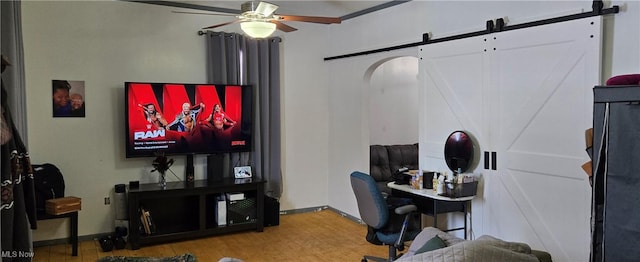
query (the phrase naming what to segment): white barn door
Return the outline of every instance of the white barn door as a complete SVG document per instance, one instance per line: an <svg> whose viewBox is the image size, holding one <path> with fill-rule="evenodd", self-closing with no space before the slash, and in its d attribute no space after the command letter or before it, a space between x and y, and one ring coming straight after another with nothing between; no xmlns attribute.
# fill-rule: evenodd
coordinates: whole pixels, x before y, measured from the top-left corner
<svg viewBox="0 0 640 262"><path fill-rule="evenodd" d="M460 130L466 131L477 141L489 141L489 100L491 92L489 83L490 79L486 71L490 64L487 47L489 35L470 38L421 46L419 50L419 80L422 84L419 88L421 109L419 117L420 121L419 126L419 161L420 169L440 172L448 170L444 157L444 144L446 139L453 131ZM473 215L470 223L482 231L483 194L487 192L480 183L478 197L473 200ZM460 214L449 215L449 220L439 219L442 227L442 221L449 224L445 228L463 227L465 218ZM482 152L489 143L477 143L475 162L482 162ZM460 237L464 236L464 232L454 232ZM479 172L476 170L468 170L468 172Z"/></svg>
<svg viewBox="0 0 640 262"><path fill-rule="evenodd" d="M520 239L530 242L539 242L542 247L551 252L558 261L588 261L590 236L590 213L591 193L587 178L580 166L589 159L585 151L584 131L592 125L593 96L592 87L600 83L600 17L590 18L494 34L493 44L496 49L492 58L492 85L498 90L492 112L496 112L492 130L499 137L494 143L498 158L499 171L496 175L504 187L504 198L496 199L501 211L489 220L502 222L496 233L503 237Z"/></svg>
<svg viewBox="0 0 640 262"><path fill-rule="evenodd" d="M444 160L444 143L447 137L455 130L467 130L479 140L484 140L486 132L486 100L488 96L487 83L489 79L485 72L485 68L490 65L483 47L486 37L474 37L455 41L439 43L420 47L419 54L419 80L421 84L419 90L421 109L420 116L420 164L422 170L444 171L448 169Z"/></svg>

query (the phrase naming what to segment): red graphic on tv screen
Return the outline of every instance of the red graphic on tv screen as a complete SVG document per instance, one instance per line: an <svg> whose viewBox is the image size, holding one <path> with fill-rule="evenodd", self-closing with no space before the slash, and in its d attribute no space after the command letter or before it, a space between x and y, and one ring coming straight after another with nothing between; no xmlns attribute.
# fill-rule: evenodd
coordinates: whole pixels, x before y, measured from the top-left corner
<svg viewBox="0 0 640 262"><path fill-rule="evenodd" d="M252 107L253 99L251 86L230 85L147 83L126 83L127 117L127 157L146 156L152 156L159 153L166 154L207 154L228 152L251 151L250 144L252 133Z"/></svg>

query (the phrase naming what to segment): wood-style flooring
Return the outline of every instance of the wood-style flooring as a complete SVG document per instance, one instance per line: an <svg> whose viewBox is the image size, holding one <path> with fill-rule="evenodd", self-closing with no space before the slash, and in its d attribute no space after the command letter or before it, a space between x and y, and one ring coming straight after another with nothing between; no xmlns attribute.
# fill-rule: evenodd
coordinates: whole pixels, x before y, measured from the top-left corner
<svg viewBox="0 0 640 262"><path fill-rule="evenodd" d="M364 254L385 257L388 251L387 246L378 246L368 243L365 239L366 227L329 210L299 214L281 215L279 226L265 227L263 232L250 231L241 233L188 240L172 243L144 246L137 250L126 249L109 252L102 252L97 240L79 242L78 257L71 256L71 245L67 244L39 247L35 248L34 262L95 261L100 257L111 256L172 256L186 253L190 253L196 256L199 262L215 262L224 257L239 258L246 262L263 262L276 261L280 262L295 261L311 262L316 261L359 261Z"/></svg>

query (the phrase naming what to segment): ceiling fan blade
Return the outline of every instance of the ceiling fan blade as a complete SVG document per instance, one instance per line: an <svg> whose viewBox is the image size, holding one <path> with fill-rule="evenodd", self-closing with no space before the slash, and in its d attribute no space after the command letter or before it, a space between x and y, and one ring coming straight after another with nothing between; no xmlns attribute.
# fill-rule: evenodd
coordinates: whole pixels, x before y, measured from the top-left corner
<svg viewBox="0 0 640 262"><path fill-rule="evenodd" d="M173 13L188 14L208 15L223 16L236 16L238 15L228 14L219 14L213 13L195 12L177 11L172 11Z"/></svg>
<svg viewBox="0 0 640 262"><path fill-rule="evenodd" d="M234 21L228 22L214 25L207 27L201 28L204 29L210 29L220 27L231 24L236 23L242 20L236 20Z"/></svg>
<svg viewBox="0 0 640 262"><path fill-rule="evenodd" d="M255 12L256 12L265 16L266 17L268 17L272 15L279 6L271 3L260 1L255 10Z"/></svg>
<svg viewBox="0 0 640 262"><path fill-rule="evenodd" d="M341 22L341 18L335 17L328 17L308 16L286 15L277 15L278 20L289 21L311 22L313 23L332 24L340 24Z"/></svg>
<svg viewBox="0 0 640 262"><path fill-rule="evenodd" d="M289 32L296 31L297 29L288 25L285 24L278 21L272 20L274 21L270 21L275 24L277 29L284 32Z"/></svg>

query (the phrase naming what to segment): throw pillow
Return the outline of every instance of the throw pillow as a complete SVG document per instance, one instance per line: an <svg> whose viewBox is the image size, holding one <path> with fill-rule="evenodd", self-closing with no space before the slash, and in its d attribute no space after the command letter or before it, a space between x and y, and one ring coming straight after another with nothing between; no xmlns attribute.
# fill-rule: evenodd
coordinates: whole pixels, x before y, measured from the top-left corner
<svg viewBox="0 0 640 262"><path fill-rule="evenodd" d="M446 247L447 246L445 242L439 237L436 235L425 243L424 245L417 250L416 249L415 255L426 252Z"/></svg>

